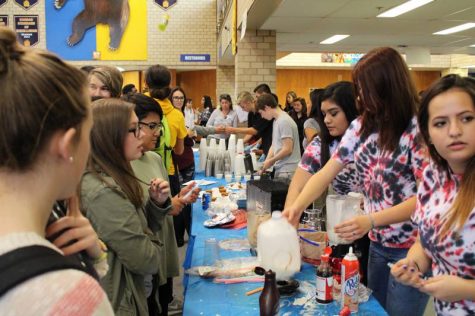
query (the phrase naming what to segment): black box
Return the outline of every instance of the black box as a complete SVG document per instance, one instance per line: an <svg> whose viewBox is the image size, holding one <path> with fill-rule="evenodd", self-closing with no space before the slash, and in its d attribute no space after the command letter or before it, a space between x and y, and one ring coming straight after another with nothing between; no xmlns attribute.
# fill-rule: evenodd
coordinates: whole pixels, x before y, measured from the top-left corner
<svg viewBox="0 0 475 316"><path fill-rule="evenodd" d="M268 211L277 211L275 210L283 211L290 181L287 179L263 179L259 180L251 180L247 182L247 211L255 211L258 213L262 213Z"/></svg>

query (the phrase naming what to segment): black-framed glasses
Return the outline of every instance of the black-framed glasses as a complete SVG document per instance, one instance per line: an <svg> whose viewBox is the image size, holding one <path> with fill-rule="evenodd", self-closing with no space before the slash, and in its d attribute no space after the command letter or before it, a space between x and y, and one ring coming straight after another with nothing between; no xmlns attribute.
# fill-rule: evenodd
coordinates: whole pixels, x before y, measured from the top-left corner
<svg viewBox="0 0 475 316"><path fill-rule="evenodd" d="M173 96L174 101L175 100L178 100L183 101L184 99L184 97L182 96Z"/></svg>
<svg viewBox="0 0 475 316"><path fill-rule="evenodd" d="M152 122L148 123L144 122L139 122L139 125L146 126L151 130L151 131L156 132L162 129L162 124L160 123Z"/></svg>
<svg viewBox="0 0 475 316"><path fill-rule="evenodd" d="M129 133L133 133L133 135L137 138L139 138L140 134L141 127L140 124L137 124L136 127L133 128L129 128L128 131Z"/></svg>

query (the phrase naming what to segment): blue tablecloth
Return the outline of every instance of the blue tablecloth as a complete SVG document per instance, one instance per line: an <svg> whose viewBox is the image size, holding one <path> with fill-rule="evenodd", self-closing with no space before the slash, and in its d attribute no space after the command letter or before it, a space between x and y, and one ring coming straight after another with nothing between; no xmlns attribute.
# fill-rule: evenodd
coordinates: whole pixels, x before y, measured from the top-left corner
<svg viewBox="0 0 475 316"><path fill-rule="evenodd" d="M197 276L184 276L185 298L183 315L187 316L196 315L221 315L225 316L238 315L259 315L259 293L249 296L244 295L248 291L260 287L262 283L219 284L213 283L211 279L204 279ZM219 240L234 238L247 239L247 229L235 230L215 228L211 229L205 227L203 223L208 217L202 209L200 199L193 206L192 235L189 241L184 266L186 271L189 267L203 265L204 243L207 238L213 237ZM305 292L300 291L292 297L280 297L280 315L338 315L340 308L336 302L326 305L308 303L303 306L293 306L294 299L306 296ZM359 306L359 315L388 315L372 296L369 301ZM305 288L305 284L315 284L315 267L304 263L302 271L294 277L301 283L301 288ZM251 256L250 251L227 251L220 249L220 255L221 259L237 257ZM224 180L218 180L214 178L205 178L209 180L218 181L218 183L201 189L208 189L214 186L225 185ZM197 173L195 179L204 179L203 173Z"/></svg>

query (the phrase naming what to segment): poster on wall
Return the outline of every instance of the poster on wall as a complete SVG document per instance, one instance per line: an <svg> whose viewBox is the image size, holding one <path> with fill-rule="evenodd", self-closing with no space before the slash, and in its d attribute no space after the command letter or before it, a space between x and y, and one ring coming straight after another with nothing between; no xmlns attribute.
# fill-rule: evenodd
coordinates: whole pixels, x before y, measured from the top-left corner
<svg viewBox="0 0 475 316"><path fill-rule="evenodd" d="M173 6L177 3L177 0L154 0L155 3L164 10L167 10Z"/></svg>
<svg viewBox="0 0 475 316"><path fill-rule="evenodd" d="M46 0L45 7L47 49L54 52L67 60L93 60L94 51L100 53L100 60L147 60L147 14L146 1L116 0ZM107 19L108 24L101 23Z"/></svg>
<svg viewBox="0 0 475 316"><path fill-rule="evenodd" d="M361 59L364 54L356 53L322 53L321 56L321 62L324 63L331 63L350 64L355 64Z"/></svg>
<svg viewBox="0 0 475 316"><path fill-rule="evenodd" d="M14 15L14 26L17 36L19 43L25 46L33 46L39 43L39 34L38 25L39 27L38 19L38 15Z"/></svg>
<svg viewBox="0 0 475 316"><path fill-rule="evenodd" d="M8 0L0 0L0 7L2 7L7 1Z"/></svg>
<svg viewBox="0 0 475 316"><path fill-rule="evenodd" d="M0 26L8 26L8 16L6 15L0 15Z"/></svg>
<svg viewBox="0 0 475 316"><path fill-rule="evenodd" d="M37 0L15 0L15 4L16 3L24 9L27 10L31 8L33 6L39 1Z"/></svg>

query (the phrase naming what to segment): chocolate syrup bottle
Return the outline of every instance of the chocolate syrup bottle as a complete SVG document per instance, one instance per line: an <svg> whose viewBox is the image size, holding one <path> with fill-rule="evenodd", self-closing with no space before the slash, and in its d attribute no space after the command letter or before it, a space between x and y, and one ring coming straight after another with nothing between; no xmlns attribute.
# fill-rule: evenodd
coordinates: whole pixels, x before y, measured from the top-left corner
<svg viewBox="0 0 475 316"><path fill-rule="evenodd" d="M333 302L333 276L332 269L329 264L329 254L321 254L321 263L317 269L316 278L316 299L318 303L323 304L327 304Z"/></svg>
<svg viewBox="0 0 475 316"><path fill-rule="evenodd" d="M277 315L279 310L279 303L280 295L276 283L276 276L274 271L270 270L265 273L265 279L264 288L259 298L260 316L266 316Z"/></svg>

